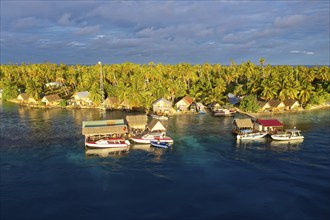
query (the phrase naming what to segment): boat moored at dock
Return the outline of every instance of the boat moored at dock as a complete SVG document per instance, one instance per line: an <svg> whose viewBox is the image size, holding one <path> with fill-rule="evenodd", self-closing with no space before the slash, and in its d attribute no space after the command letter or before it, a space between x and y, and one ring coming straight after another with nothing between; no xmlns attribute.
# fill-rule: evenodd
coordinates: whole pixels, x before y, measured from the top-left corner
<svg viewBox="0 0 330 220"><path fill-rule="evenodd" d="M160 148L164 148L166 149L170 147L171 145L170 143L162 141L150 141L151 146Z"/></svg>
<svg viewBox="0 0 330 220"><path fill-rule="evenodd" d="M95 141L90 141L86 140L85 144L87 147L96 148L127 148L130 144L130 142L128 140L115 138L105 138Z"/></svg>
<svg viewBox="0 0 330 220"><path fill-rule="evenodd" d="M240 140L251 140L263 138L269 133L265 132L251 132L249 133L242 133L237 135L237 139Z"/></svg>
<svg viewBox="0 0 330 220"><path fill-rule="evenodd" d="M150 141L159 141L168 143L172 143L174 142L172 138L166 135L166 128L163 123L163 122L160 121L155 119L152 119L152 121L146 125L146 130L140 134L136 135L132 135L132 136L130 139L136 143L141 144L150 144Z"/></svg>
<svg viewBox="0 0 330 220"><path fill-rule="evenodd" d="M230 117L235 115L236 111L237 110L231 109L218 109L213 112L213 116L224 116L224 117L228 116Z"/></svg>
<svg viewBox="0 0 330 220"><path fill-rule="evenodd" d="M159 141L167 143L171 143L172 144L174 142L172 138L165 135L165 133L149 133L139 137L133 137L130 139L136 143L145 144L150 144L151 141Z"/></svg>
<svg viewBox="0 0 330 220"><path fill-rule="evenodd" d="M128 130L127 125L125 124L123 119L118 119L116 120L109 120L87 121L83 121L82 126L82 134L85 135L85 146L91 148L119 148L123 147L124 148L129 146L130 142L124 138L127 136Z"/></svg>
<svg viewBox="0 0 330 220"><path fill-rule="evenodd" d="M282 134L275 134L271 135L271 138L274 140L278 141L282 141L299 140L303 140L305 136L301 135L301 131L295 128L292 129L286 129L286 131Z"/></svg>

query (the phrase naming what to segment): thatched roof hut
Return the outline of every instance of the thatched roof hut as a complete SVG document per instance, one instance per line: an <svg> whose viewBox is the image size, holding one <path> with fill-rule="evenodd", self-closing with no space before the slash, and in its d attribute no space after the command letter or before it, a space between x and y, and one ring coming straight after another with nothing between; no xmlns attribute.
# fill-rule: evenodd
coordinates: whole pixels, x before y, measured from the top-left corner
<svg viewBox="0 0 330 220"><path fill-rule="evenodd" d="M47 95L43 97L41 101L45 103L46 105L53 104L57 104L59 103L61 99L58 94L53 94L51 95Z"/></svg>
<svg viewBox="0 0 330 220"><path fill-rule="evenodd" d="M251 129L253 128L253 124L251 119L235 119L233 123L236 126L241 129L244 128L251 128Z"/></svg>
<svg viewBox="0 0 330 220"><path fill-rule="evenodd" d="M145 129L147 124L148 119L147 115L129 115L131 116L126 116L126 119L128 124L130 128L141 129Z"/></svg>
<svg viewBox="0 0 330 220"><path fill-rule="evenodd" d="M82 128L82 134L87 136L100 135L120 134L124 134L128 132L127 125L124 124L124 120L123 119L119 119L117 120L109 120L89 121L83 121Z"/></svg>
<svg viewBox="0 0 330 220"><path fill-rule="evenodd" d="M29 99L29 95L26 94L26 93L22 93L18 95L17 100L24 101L28 101Z"/></svg>
<svg viewBox="0 0 330 220"><path fill-rule="evenodd" d="M291 99L287 99L283 101L283 102L286 107L286 108L290 110L295 108L299 108L300 106L299 102L296 100Z"/></svg>
<svg viewBox="0 0 330 220"><path fill-rule="evenodd" d="M284 108L285 106L285 105L282 101L273 99L271 100L269 100L268 103L272 108Z"/></svg>
<svg viewBox="0 0 330 220"><path fill-rule="evenodd" d="M264 111L272 109L271 108L270 104L266 101L258 100L257 103L261 110Z"/></svg>
<svg viewBox="0 0 330 220"><path fill-rule="evenodd" d="M119 108L117 107L121 104L120 103L117 97L108 97L104 102L104 104L106 107L107 108L113 109L114 108Z"/></svg>
<svg viewBox="0 0 330 220"><path fill-rule="evenodd" d="M154 119L147 125L147 128L151 131L166 131L166 130L165 126L161 123L161 121Z"/></svg>
<svg viewBox="0 0 330 220"><path fill-rule="evenodd" d="M82 134L85 135L90 135L88 136L97 135L102 135L119 134L123 134L127 133L127 126L125 125L114 125L112 126L91 127L87 127L83 128Z"/></svg>
<svg viewBox="0 0 330 220"><path fill-rule="evenodd" d="M251 119L235 119L233 122L234 127L233 132L237 134L239 134L245 132L252 132L253 130L253 123Z"/></svg>

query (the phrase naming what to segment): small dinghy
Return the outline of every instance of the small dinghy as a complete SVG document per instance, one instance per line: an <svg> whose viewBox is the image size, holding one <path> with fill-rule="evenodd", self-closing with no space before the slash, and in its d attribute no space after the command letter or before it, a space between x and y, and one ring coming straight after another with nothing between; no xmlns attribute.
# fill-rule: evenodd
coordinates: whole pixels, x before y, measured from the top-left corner
<svg viewBox="0 0 330 220"><path fill-rule="evenodd" d="M150 141L150 144L155 147L164 148L169 148L171 146L170 143L166 142L158 141Z"/></svg>

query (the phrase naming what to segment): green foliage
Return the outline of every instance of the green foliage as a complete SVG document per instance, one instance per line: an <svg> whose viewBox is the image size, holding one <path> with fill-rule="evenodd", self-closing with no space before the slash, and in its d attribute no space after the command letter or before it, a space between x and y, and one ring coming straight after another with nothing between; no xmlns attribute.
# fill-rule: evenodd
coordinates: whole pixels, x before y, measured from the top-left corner
<svg viewBox="0 0 330 220"><path fill-rule="evenodd" d="M253 95L247 95L249 96L245 96L240 103L240 104L239 108L243 110L243 111L250 112L258 112L259 108L259 105L258 105L256 97Z"/></svg>
<svg viewBox="0 0 330 220"><path fill-rule="evenodd" d="M230 66L216 64L212 65L207 63L193 65L186 63L170 65L150 63L141 65L127 62L122 64L101 65L71 65L46 63L42 64L27 64L1 65L0 88L4 88L3 93L3 99L17 98L18 88L36 99L42 94L61 93L61 97L70 97L74 92L89 91L91 100L97 105L101 103L102 97L100 90L100 73L102 69L105 94L104 98L113 96L118 98L119 102L128 101L131 106L150 109L152 102L161 97L168 98L171 102L176 98L189 95L197 101L207 104L216 101L222 103L227 92L231 92L237 95L251 95L255 98L261 98L266 100L275 99L284 100L289 98L296 99L305 106L310 103L321 103L329 99L330 87L330 72L328 66L317 67L295 66L273 66L269 64L265 65L265 59L260 57L259 66L249 61L238 64L231 60ZM64 85L61 91L49 91L44 85L49 82L59 82ZM243 107L255 110L250 104Z"/></svg>
<svg viewBox="0 0 330 220"><path fill-rule="evenodd" d="M66 100L65 99L61 99L59 103L59 104L61 107L65 107L67 104Z"/></svg>
<svg viewBox="0 0 330 220"><path fill-rule="evenodd" d="M18 94L18 89L16 85L7 85L3 88L2 95L2 99L4 100L8 100L12 99L17 98Z"/></svg>
<svg viewBox="0 0 330 220"><path fill-rule="evenodd" d="M315 93L311 96L309 104L314 105L320 105L324 104L328 102L330 102L330 94L324 91L320 91L316 93Z"/></svg>

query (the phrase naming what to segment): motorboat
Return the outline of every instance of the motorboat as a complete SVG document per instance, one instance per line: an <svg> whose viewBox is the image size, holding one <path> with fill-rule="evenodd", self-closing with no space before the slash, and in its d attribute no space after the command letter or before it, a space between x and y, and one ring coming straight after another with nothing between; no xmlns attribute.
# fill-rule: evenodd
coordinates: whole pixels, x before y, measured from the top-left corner
<svg viewBox="0 0 330 220"><path fill-rule="evenodd" d="M218 109L213 112L213 116L235 116L233 115L237 112L234 110L222 109Z"/></svg>
<svg viewBox="0 0 330 220"><path fill-rule="evenodd" d="M242 140L248 140L259 139L264 137L269 133L265 132L253 132L249 133L242 133L237 135L237 139Z"/></svg>
<svg viewBox="0 0 330 220"><path fill-rule="evenodd" d="M150 141L150 144L155 147L164 148L168 148L172 145L170 143L162 141Z"/></svg>
<svg viewBox="0 0 330 220"><path fill-rule="evenodd" d="M85 144L87 147L96 148L127 148L130 144L131 143L127 140L120 138L104 138L96 141L86 140Z"/></svg>
<svg viewBox="0 0 330 220"><path fill-rule="evenodd" d="M150 141L159 141L169 143L173 144L172 143L174 142L172 138L165 135L165 133L150 133L146 134L141 137L132 137L131 140L132 140L136 143L145 144L150 144Z"/></svg>
<svg viewBox="0 0 330 220"><path fill-rule="evenodd" d="M271 136L273 140L282 141L299 140L305 139L303 138L305 137L301 135L301 131L295 128L291 129L287 129L284 134L275 134L271 135Z"/></svg>

